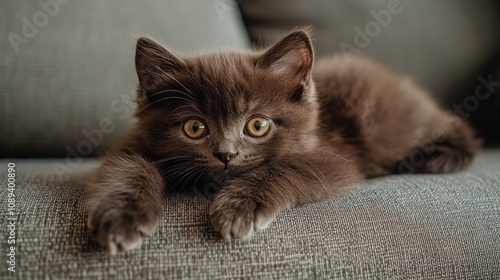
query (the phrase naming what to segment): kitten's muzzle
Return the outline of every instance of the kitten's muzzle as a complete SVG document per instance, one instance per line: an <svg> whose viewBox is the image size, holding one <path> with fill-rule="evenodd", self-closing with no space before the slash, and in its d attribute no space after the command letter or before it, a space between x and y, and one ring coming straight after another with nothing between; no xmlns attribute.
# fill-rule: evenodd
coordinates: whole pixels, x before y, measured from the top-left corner
<svg viewBox="0 0 500 280"><path fill-rule="evenodd" d="M220 161L225 164L225 169L227 169L227 166L230 161L239 154L237 153L239 152L234 153L228 152L214 152L214 156Z"/></svg>

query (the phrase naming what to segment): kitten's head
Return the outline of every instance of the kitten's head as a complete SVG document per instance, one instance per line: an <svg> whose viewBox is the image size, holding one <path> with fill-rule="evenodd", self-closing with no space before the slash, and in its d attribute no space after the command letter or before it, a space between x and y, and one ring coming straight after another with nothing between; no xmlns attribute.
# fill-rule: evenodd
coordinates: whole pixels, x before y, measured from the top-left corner
<svg viewBox="0 0 500 280"><path fill-rule="evenodd" d="M316 144L316 124L318 109L311 73L313 61L313 51L308 33L299 29L290 33L267 50L250 52L227 50L183 57L177 56L151 39L141 38L137 41L136 64L139 81L137 102L139 125L146 135L146 144L154 159L165 163L168 173L197 177L202 170L218 181L223 181L271 159L311 148Z"/></svg>

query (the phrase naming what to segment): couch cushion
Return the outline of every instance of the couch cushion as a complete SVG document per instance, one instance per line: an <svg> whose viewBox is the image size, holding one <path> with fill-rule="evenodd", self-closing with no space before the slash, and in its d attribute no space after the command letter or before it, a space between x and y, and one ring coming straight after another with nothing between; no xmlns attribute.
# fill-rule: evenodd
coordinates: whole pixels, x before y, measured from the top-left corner
<svg viewBox="0 0 500 280"><path fill-rule="evenodd" d="M157 231L139 249L114 256L108 255L93 242L85 228L87 195L81 187L81 175L74 180L61 179L52 172L51 165L56 160L16 160L17 186L15 190L18 221L16 227L16 277L25 279L42 278L73 279L170 279L185 278L208 279L237 278L256 279L361 279L444 279L498 279L500 275L498 263L500 248L500 150L483 151L469 172L441 175L415 175L393 176L371 180L342 196L320 203L311 204L288 210L280 214L270 227L247 241L236 240L225 242L211 229L207 212L210 199L198 193L170 195L165 201L165 210ZM0 197L6 202L7 160L0 160ZM96 162L86 161L79 170L91 168ZM0 278L5 279L9 274L5 267L0 272ZM1 227L0 234L8 237L7 227Z"/></svg>
<svg viewBox="0 0 500 280"><path fill-rule="evenodd" d="M144 1L98 1L42 0L38 1L0 1L0 67L0 157L13 156L65 156L69 153L75 153L81 156L98 153L120 136L132 123L132 111L136 78L134 65L135 37L139 35L150 35L164 42L174 50L183 53L190 53L199 49L218 48L224 46L245 47L248 43L247 36L240 19L238 9L223 3L218 5L213 1L162 1L158 0Z"/></svg>

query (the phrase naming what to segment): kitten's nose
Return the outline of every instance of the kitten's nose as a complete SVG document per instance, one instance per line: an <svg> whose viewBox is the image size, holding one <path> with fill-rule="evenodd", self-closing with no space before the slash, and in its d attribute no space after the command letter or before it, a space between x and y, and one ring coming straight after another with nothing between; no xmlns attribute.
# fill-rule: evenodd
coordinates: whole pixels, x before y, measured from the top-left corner
<svg viewBox="0 0 500 280"><path fill-rule="evenodd" d="M222 152L214 152L214 155L223 163L227 165L238 153Z"/></svg>

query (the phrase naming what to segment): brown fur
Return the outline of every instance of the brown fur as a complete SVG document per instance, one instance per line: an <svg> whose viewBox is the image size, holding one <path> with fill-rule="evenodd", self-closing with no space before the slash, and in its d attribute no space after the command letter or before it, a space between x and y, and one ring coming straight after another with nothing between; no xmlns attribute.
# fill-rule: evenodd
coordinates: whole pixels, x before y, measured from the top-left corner
<svg viewBox="0 0 500 280"><path fill-rule="evenodd" d="M129 249L139 244L142 236L150 234L155 228L161 213L161 195L164 185L169 189L184 189L214 181L221 188L209 209L212 225L225 238L245 238L266 227L281 210L301 204L325 200L345 191L364 178L404 172L450 172L460 170L469 165L480 144L468 125L440 109L427 95L408 80L363 57L335 57L318 61L313 68L313 51L307 30L292 31L268 50L251 52L227 50L180 58L149 38L140 38L137 43L136 64L139 80L138 94L137 125L127 138L105 156L92 187L89 227L100 244L113 252ZM245 132L245 123L255 115L267 117L271 122L270 130L263 138L253 138ZM183 124L192 117L203 120L209 132L201 139L191 139L182 132ZM234 156L229 163L224 163L216 153L229 153Z"/></svg>

